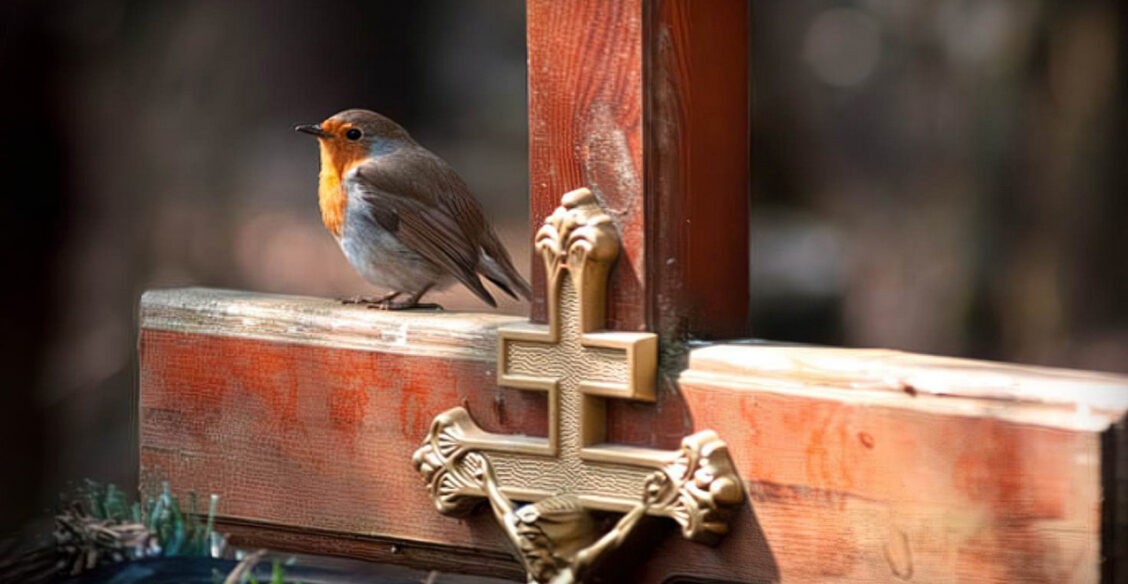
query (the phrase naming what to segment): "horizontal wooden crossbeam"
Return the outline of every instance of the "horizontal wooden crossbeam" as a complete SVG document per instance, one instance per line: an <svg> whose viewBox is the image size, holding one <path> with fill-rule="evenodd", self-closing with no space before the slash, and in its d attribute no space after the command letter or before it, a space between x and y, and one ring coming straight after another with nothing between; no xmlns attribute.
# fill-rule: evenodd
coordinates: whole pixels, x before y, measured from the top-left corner
<svg viewBox="0 0 1128 584"><path fill-rule="evenodd" d="M659 395L658 414L634 410L609 421L609 440L642 443L648 433L663 434L663 404L679 408L691 430L714 429L727 441L750 498L730 534L716 549L690 544L665 527L634 580L655 583L680 573L737 582L999 581L1090 582L1124 569L1126 477L1125 446L1128 381L1121 377L877 351L738 344L696 348L679 379L679 396ZM180 490L221 494L221 513L238 543L431 565L473 572L517 576L504 538L487 512L460 521L437 514L410 460L436 414L460 404L488 431L546 435L543 396L495 387L496 327L522 319L492 315L414 312L390 314L318 299L192 289L148 292L141 305L140 446L143 488L152 493L164 479Z"/></svg>

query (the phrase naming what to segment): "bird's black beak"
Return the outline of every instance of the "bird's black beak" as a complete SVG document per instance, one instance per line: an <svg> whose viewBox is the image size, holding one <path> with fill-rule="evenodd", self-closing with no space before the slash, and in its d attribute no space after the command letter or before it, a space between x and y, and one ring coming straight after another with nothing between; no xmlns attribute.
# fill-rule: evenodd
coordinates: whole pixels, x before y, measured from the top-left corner
<svg viewBox="0 0 1128 584"><path fill-rule="evenodd" d="M295 126L294 131L305 133L321 138L331 138L333 135L323 130L319 124L304 124Z"/></svg>

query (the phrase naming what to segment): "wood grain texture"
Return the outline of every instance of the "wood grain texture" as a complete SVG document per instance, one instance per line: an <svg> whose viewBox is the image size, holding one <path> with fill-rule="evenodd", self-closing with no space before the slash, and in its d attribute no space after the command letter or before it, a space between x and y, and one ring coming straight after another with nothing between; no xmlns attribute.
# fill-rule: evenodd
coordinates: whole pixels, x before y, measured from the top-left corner
<svg viewBox="0 0 1128 584"><path fill-rule="evenodd" d="M657 523L641 553L651 559L626 581L657 582L679 573L742 582L965 582L1091 582L1115 566L1101 565L1102 547L1115 540L1111 526L1124 514L1122 497L1113 496L1112 444L1122 444L1127 386L1124 378L884 352L723 344L695 350L678 380L692 430L712 428L727 440L750 498L730 536L714 549L682 541L672 526ZM482 555L480 573L506 574L506 542L486 511L461 521L437 514L409 460L436 413L461 404L489 431L545 435L544 401L526 393L496 388L492 356L446 352L443 327L450 326L450 339L469 335L483 346L493 345L496 325L479 315L377 314L384 326L413 328L416 320L432 324L427 340L387 346L332 342L333 321L358 318L353 309L327 301L270 297L251 304L285 312L290 301L307 315L281 318L282 322L321 319L307 339L287 326L259 335L230 334L233 315L247 313L247 299L193 303L172 293L147 296L141 331L140 447L143 485L152 493L163 479L184 490L221 493L221 514L243 542L385 560L392 544L414 551L392 559L414 565L450 555L449 566L459 566L467 555ZM640 410L639 416L627 433L645 437L655 423ZM178 310L192 330L174 330L167 315ZM610 429L612 441L623 441L623 427ZM177 299L181 308L160 306L160 299Z"/></svg>
<svg viewBox="0 0 1128 584"><path fill-rule="evenodd" d="M619 226L624 252L612 277L607 327L614 330L650 330L674 339L739 337L747 321L747 257L748 119L747 108L747 3L742 0L715 0L710 2L621 0L529 0L528 27L531 218L534 233L565 192L584 186L591 188ZM542 322L545 317L543 273L534 269L533 319Z"/></svg>
<svg viewBox="0 0 1128 584"><path fill-rule="evenodd" d="M752 511L773 561L745 557L746 547L765 545L758 537L734 537L715 551L732 566L744 563L740 578L776 577L785 582L868 582L908 580L923 582L1097 582L1102 569L1102 536L1112 523L1100 519L1110 485L1102 478L1107 432L1122 432L1128 404L1128 377L923 356L890 351L728 345L696 350L679 381L696 426L713 428L727 439L750 495Z"/></svg>
<svg viewBox="0 0 1128 584"><path fill-rule="evenodd" d="M285 295L260 294L242 291L199 288L146 291L141 298L140 317L145 329L283 341L295 340L305 344L378 351L397 354L414 354L481 361L493 359L496 348L494 331L499 325L522 322L523 318L502 315L419 310L403 313L374 310L358 305L345 305L328 299Z"/></svg>
<svg viewBox="0 0 1128 584"><path fill-rule="evenodd" d="M650 327L670 338L725 339L746 336L748 316L749 239L748 232L750 165L749 153L748 4L747 0L663 0L651 3L647 39L649 69L646 86L646 186L648 264L646 285Z"/></svg>
<svg viewBox="0 0 1128 584"><path fill-rule="evenodd" d="M689 370L695 375L714 375L752 378L778 391L792 389L809 393L809 388L820 387L820 396L835 398L845 395L855 399L865 390L874 402L921 409L977 406L976 411L952 410L951 413L1014 418L1020 421L1096 431L1105 430L1128 410L1128 377L1111 374L916 354L886 349L852 349L764 344L727 344L702 348L691 353ZM966 401L946 400L904 400L901 395L970 398ZM1019 403L1023 408L1010 408Z"/></svg>
<svg viewBox="0 0 1128 584"><path fill-rule="evenodd" d="M524 580L524 567L509 553L382 537L256 522L227 519L216 523L216 530L227 536L229 545L242 549L266 549L297 554L311 554L319 556L318 561L324 563L326 556L386 564L393 564L460 574L473 574L513 580Z"/></svg>
<svg viewBox="0 0 1128 584"><path fill-rule="evenodd" d="M643 298L646 267L643 144L643 0L530 0L526 3L529 92L530 209L533 234L560 203L561 194L585 186L592 190L621 230L623 252L611 283L612 297L607 315L610 330L642 330L646 323L645 303L638 301ZM533 269L533 319L543 323L546 317L544 273Z"/></svg>

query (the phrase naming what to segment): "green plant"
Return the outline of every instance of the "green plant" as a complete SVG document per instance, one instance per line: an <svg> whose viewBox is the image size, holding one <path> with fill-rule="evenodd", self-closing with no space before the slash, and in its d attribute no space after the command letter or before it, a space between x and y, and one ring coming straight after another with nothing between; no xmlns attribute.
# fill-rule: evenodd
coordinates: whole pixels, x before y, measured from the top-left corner
<svg viewBox="0 0 1128 584"><path fill-rule="evenodd" d="M189 509L185 512L167 482L163 483L161 495L150 499L144 507L139 501L130 502L124 493L113 484L104 485L87 479L56 518L55 540L65 568L69 566L69 573L77 574L102 564L147 557L168 556L216 556L222 551L223 539L214 532L214 521L219 497L211 495L206 521L202 521L194 492L189 495Z"/></svg>

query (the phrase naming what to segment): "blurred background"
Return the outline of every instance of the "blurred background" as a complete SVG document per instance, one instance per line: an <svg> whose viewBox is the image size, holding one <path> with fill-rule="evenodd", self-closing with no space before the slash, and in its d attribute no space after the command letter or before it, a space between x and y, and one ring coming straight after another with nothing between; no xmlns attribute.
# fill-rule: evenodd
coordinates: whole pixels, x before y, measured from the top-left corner
<svg viewBox="0 0 1128 584"><path fill-rule="evenodd" d="M318 121L346 107L367 107L388 114L459 170L479 196L521 269L529 271L523 2L519 0L328 1L7 0L0 7L0 62L3 176L9 183L0 202L5 317L0 346L6 387L0 394L0 526L5 533L48 508L67 481L85 478L135 485L136 312L139 295L147 288L199 285L330 297L370 292L321 226L316 205L317 151L311 138L292 133L293 124ZM1128 153L1125 90L1126 28L1116 1L1016 0L796 0L753 3L752 332L762 338L852 346L875 346L1048 365L1128 372ZM484 309L473 297L454 290L434 297L450 309ZM520 315L527 307L509 302L501 310Z"/></svg>
<svg viewBox="0 0 1128 584"><path fill-rule="evenodd" d="M854 1L754 2L752 300L756 336L855 346L887 346L906 350L1060 366L1128 372L1128 127L1125 12L1116 0L1004 0Z"/></svg>

